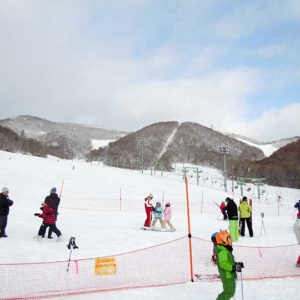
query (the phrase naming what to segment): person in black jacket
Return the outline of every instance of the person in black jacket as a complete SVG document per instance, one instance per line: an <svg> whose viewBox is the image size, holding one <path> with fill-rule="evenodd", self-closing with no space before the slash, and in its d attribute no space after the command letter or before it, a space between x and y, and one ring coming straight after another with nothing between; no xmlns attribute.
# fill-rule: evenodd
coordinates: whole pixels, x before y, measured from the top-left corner
<svg viewBox="0 0 300 300"><path fill-rule="evenodd" d="M7 222L9 211L9 207L13 205L13 201L9 199L8 195L9 191L7 187L3 187L2 189L2 193L0 195L0 238L7 238L6 232L5 232L7 224Z"/></svg>
<svg viewBox="0 0 300 300"><path fill-rule="evenodd" d="M54 211L55 221L57 221L58 211L58 207L60 203L60 199L56 193L56 189L54 186L50 191L50 195L46 197L44 203L51 207ZM49 228L48 233L48 238L51 239L52 239L52 232L51 228Z"/></svg>
<svg viewBox="0 0 300 300"><path fill-rule="evenodd" d="M238 211L237 206L233 199L232 199L228 197L225 200L226 203L227 202L226 208L225 206L224 211L227 211L227 213L229 221L229 227L230 235L232 239L234 242L238 241L239 236L238 227Z"/></svg>

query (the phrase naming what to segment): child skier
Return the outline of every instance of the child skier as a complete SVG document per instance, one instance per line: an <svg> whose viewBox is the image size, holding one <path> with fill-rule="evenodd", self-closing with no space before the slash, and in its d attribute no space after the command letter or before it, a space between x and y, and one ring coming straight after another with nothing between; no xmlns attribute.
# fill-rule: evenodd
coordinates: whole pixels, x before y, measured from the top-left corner
<svg viewBox="0 0 300 300"><path fill-rule="evenodd" d="M170 228L171 231L175 231L175 229L170 221L172 217L172 209L169 202L165 204L164 214L163 227L165 230L166 228L166 222Z"/></svg>
<svg viewBox="0 0 300 300"><path fill-rule="evenodd" d="M223 214L223 220L227 220L227 213L225 209L226 206L225 201L222 201L221 205L220 206L221 213Z"/></svg>
<svg viewBox="0 0 300 300"><path fill-rule="evenodd" d="M300 245L300 212L298 212L297 217L293 226L293 230L295 234L298 244ZM296 263L296 267L300 267L300 254Z"/></svg>
<svg viewBox="0 0 300 300"><path fill-rule="evenodd" d="M55 213L54 215L55 209L54 211L51 207L44 203L40 204L42 205L40 209L42 210L42 214L38 213L35 213L34 216L37 216L43 219L43 222L39 229L38 234L36 238L39 240L44 236L47 228L49 227L57 236L57 240L58 242L62 240L62 238L60 230L56 227L55 220Z"/></svg>
<svg viewBox="0 0 300 300"><path fill-rule="evenodd" d="M163 209L160 202L158 202L160 201L156 202L156 206L153 209L154 215L154 219L152 223L152 227L155 227L155 225L158 219L160 223L162 228L164 227L162 220L162 217Z"/></svg>
<svg viewBox="0 0 300 300"><path fill-rule="evenodd" d="M235 262L234 257L232 253L233 250L232 245L232 240L230 234L226 231L221 231L216 234L216 241L217 245L216 247L217 263L218 269L223 286L223 292L219 294L216 300L228 300L234 296L235 292L237 275L236 272L241 272L241 270L244 266L243 262Z"/></svg>
<svg viewBox="0 0 300 300"><path fill-rule="evenodd" d="M212 234L211 239L211 240L213 244L213 254L211 260L215 265L216 263L216 248L217 244L216 240L216 236L218 232L216 232Z"/></svg>

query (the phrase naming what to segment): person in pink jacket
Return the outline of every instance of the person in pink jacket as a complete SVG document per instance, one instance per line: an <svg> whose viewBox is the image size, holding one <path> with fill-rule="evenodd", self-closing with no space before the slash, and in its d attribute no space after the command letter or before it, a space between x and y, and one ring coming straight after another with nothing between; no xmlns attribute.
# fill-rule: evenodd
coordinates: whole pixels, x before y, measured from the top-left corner
<svg viewBox="0 0 300 300"><path fill-rule="evenodd" d="M169 225L171 231L175 231L175 229L170 221L172 217L172 208L170 207L170 203L166 203L165 206L164 213L163 228L166 229L166 224L168 224L168 227Z"/></svg>

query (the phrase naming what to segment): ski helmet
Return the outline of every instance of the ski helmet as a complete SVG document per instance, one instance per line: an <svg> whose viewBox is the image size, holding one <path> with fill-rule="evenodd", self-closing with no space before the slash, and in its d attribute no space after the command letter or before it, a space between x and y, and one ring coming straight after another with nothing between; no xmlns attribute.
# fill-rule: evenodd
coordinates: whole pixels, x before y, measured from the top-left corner
<svg viewBox="0 0 300 300"><path fill-rule="evenodd" d="M152 199L153 199L153 194L151 192L148 197Z"/></svg>
<svg viewBox="0 0 300 300"><path fill-rule="evenodd" d="M232 243L231 237L229 233L230 232L224 231L220 231L220 232L216 234L216 240L217 244L223 245L228 246L226 245L231 245Z"/></svg>

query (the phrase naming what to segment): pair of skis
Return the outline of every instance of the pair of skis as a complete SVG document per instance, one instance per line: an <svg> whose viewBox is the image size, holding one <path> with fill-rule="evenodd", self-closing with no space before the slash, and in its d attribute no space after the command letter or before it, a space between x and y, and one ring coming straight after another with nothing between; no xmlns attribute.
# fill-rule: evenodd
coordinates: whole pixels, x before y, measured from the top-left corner
<svg viewBox="0 0 300 300"><path fill-rule="evenodd" d="M194 276L197 280L198 281L205 281L209 280L220 279L220 275L218 274L194 274Z"/></svg>
<svg viewBox="0 0 300 300"><path fill-rule="evenodd" d="M174 229L175 230L169 229L155 228L147 227L142 227L141 230L151 231L166 232L173 232L176 230Z"/></svg>

